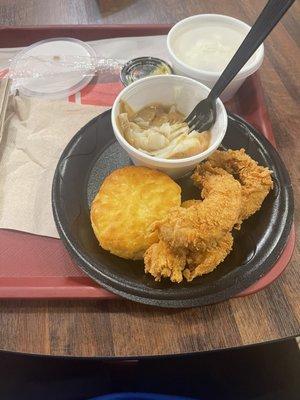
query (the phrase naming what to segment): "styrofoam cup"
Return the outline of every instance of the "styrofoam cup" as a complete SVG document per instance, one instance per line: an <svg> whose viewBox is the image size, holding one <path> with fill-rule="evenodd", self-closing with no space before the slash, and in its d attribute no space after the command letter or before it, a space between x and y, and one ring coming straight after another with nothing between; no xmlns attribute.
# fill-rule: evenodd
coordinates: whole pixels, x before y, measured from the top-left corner
<svg viewBox="0 0 300 400"><path fill-rule="evenodd" d="M180 159L166 159L150 156L135 148L128 143L118 128L117 117L119 113L121 100L127 102L136 112L144 107L154 103L159 103L165 105L170 105L175 104L178 110L185 115L189 114L198 102L207 97L209 90L206 86L190 78L174 75L150 76L139 80L124 88L117 97L112 108L111 119L114 132L116 138L120 144L127 152L135 165L140 165L155 169L161 170L174 178L180 177L194 169L197 164L205 159L218 148L225 134L227 127L227 114L224 106L220 99L217 99L216 106L216 120L211 130L211 142L209 148L203 152L194 156Z"/></svg>
<svg viewBox="0 0 300 400"><path fill-rule="evenodd" d="M217 72L191 67L181 60L179 59L174 50L174 44L179 36L185 31L189 29L193 29L202 25L206 24L211 26L212 24L222 26L227 25L242 33L246 36L251 27L245 23L237 19L228 16L216 14L199 14L180 21L169 31L167 38L167 44L169 55L173 69L176 74L189 77L197 80L210 88L212 88L220 76L222 71ZM227 101L235 94L246 78L258 70L263 61L264 53L263 43L257 50L254 57L249 60L224 91L220 97L222 101Z"/></svg>

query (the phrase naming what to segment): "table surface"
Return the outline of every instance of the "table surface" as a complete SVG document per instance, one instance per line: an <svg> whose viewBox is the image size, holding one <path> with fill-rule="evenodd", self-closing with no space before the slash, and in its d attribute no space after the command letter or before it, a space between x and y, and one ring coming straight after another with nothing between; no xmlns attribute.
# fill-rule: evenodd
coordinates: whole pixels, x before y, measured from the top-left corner
<svg viewBox="0 0 300 400"><path fill-rule="evenodd" d="M234 299L215 305L192 309L180 310L159 309L123 300L104 301L0 301L0 349L40 354L84 356L135 356L186 353L233 347L258 343L299 335L300 331L299 272L299 244L298 240L293 257L286 270L277 281L264 290L248 297ZM218 1L204 0L200 1L192 0L136 0L51 0L0 0L0 25L94 24L139 23L173 23L190 15L201 13L221 13L236 17L252 24L265 2L260 0L240 0L238 7L235 0ZM261 71L262 84L279 151L289 169L293 183L296 203L295 222L297 230L299 226L299 195L300 187L299 152L300 148L299 133L300 120L299 115L299 49L300 31L298 22L300 15L300 2L296 2L288 13L266 41L265 58Z"/></svg>

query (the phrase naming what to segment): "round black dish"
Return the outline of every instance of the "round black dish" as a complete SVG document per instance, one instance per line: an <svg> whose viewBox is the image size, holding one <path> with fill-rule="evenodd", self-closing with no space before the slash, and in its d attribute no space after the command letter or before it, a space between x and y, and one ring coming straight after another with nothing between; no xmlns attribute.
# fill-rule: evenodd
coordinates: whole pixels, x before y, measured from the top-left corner
<svg viewBox="0 0 300 400"><path fill-rule="evenodd" d="M52 194L53 214L59 234L68 251L83 271L105 288L126 298L143 303L165 307L189 307L215 303L229 298L253 284L273 266L283 250L290 232L293 218L293 193L288 173L278 153L260 133L242 119L232 114L228 116L228 128L223 143L224 147L235 149L245 148L246 152L261 164L269 167L273 172L274 187L265 200L260 211L243 223L241 230L234 233L235 238L233 251L219 267L211 273L195 279L190 283L175 284L165 280L156 283L151 275L145 275L142 261L130 261L114 256L99 247L90 223L89 208L93 198L106 175L116 168L129 164L130 160L126 153L115 140L110 120L110 110L92 120L78 132L67 146L58 163L53 182ZM178 183L182 186L183 200L199 196L197 189L193 188L188 177Z"/></svg>

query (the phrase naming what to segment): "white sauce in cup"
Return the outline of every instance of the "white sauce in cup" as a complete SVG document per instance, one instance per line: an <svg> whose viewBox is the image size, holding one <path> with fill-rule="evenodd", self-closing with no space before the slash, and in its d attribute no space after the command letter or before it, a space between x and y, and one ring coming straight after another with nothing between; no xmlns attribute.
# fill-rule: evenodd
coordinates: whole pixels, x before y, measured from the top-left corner
<svg viewBox="0 0 300 400"><path fill-rule="evenodd" d="M201 25L199 24L182 29L180 33L176 35L176 40L173 41L173 49L174 53L181 61L194 68L214 72L222 72L246 36L245 32L243 32L225 23L224 24L209 22ZM247 64L253 62L256 56L256 52L250 59Z"/></svg>

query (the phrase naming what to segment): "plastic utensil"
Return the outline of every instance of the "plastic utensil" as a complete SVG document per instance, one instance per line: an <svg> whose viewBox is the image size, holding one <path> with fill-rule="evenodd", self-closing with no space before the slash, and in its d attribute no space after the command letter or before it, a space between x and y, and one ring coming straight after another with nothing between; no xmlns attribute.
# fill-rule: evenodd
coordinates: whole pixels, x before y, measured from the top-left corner
<svg viewBox="0 0 300 400"><path fill-rule="evenodd" d="M216 100L254 53L277 24L286 12L296 0L269 0L267 4L257 19L255 23L216 83L211 90L207 98L198 103L196 106L186 119L190 129L190 131L195 130L201 132L210 129L214 123L216 118L216 110L215 108Z"/></svg>

